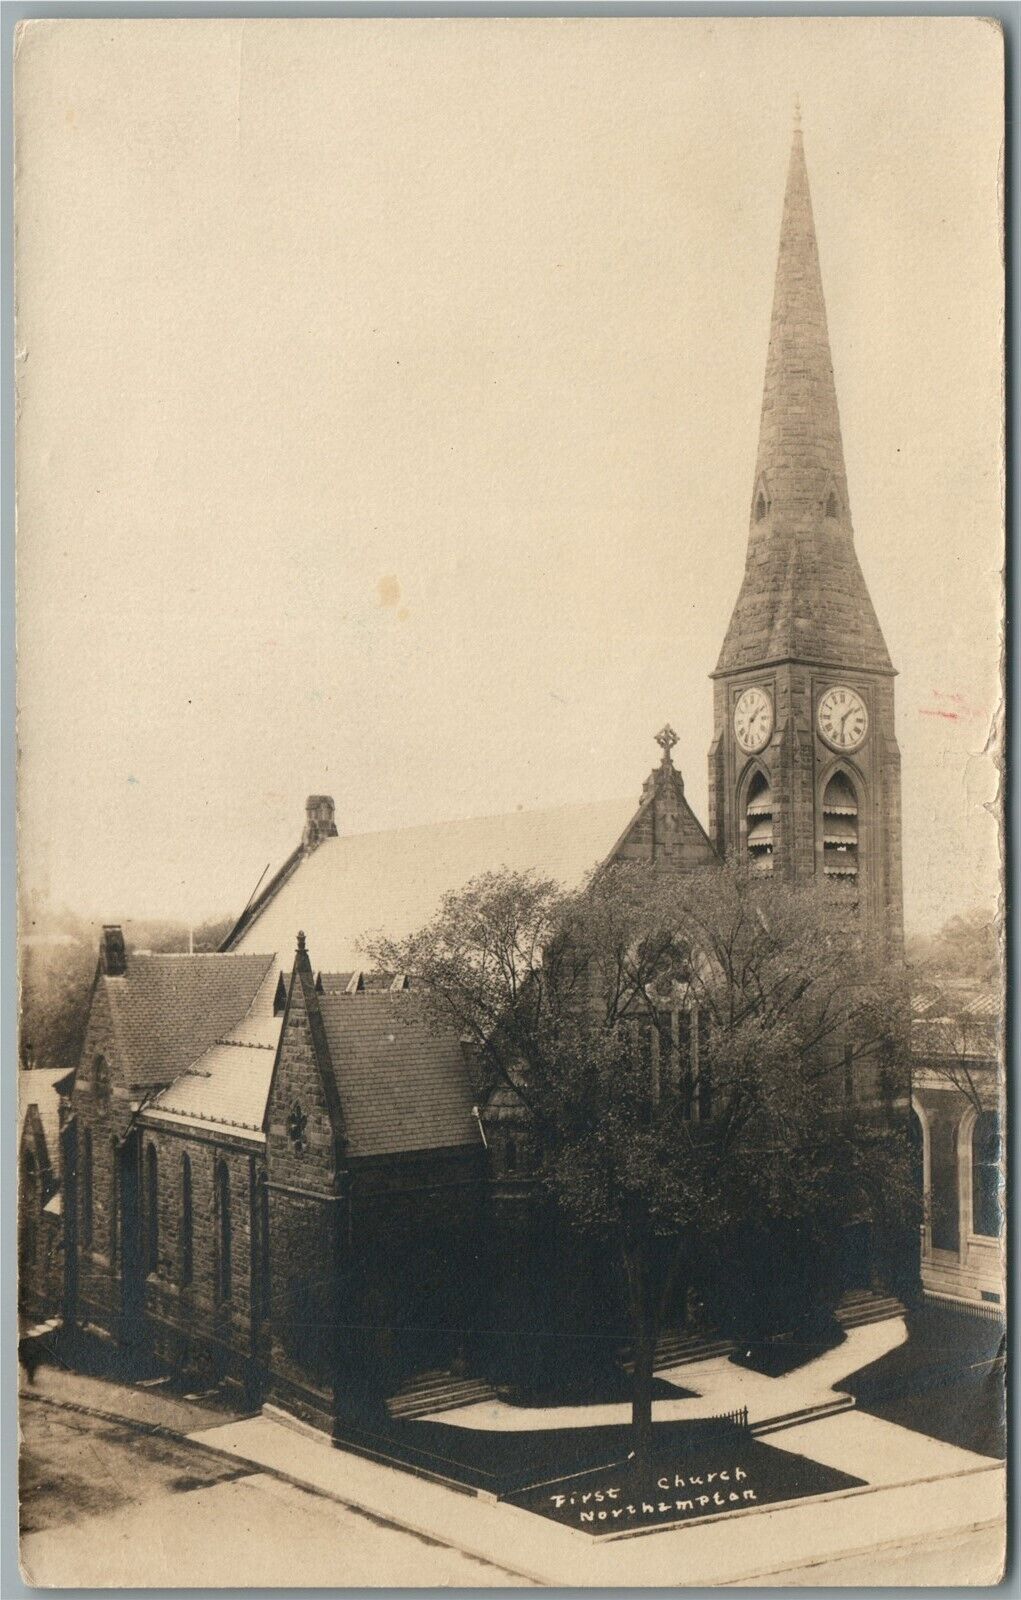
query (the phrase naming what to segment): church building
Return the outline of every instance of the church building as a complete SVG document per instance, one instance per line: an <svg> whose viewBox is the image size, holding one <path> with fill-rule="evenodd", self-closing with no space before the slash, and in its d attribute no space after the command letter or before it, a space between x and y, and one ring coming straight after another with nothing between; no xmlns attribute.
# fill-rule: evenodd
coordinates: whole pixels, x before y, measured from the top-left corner
<svg viewBox="0 0 1021 1600"><path fill-rule="evenodd" d="M160 956L129 952L117 926L105 930L82 1058L62 1114L65 1316L238 1381L253 1395L327 1430L358 1406L367 1373L381 1374L391 1395L422 1371L447 1370L472 1387L475 1333L489 1326L514 1254L534 1260L544 1245L531 1229L514 1109L501 1089L486 1099L460 1041L428 1031L409 1008L405 978L362 970L361 941L378 931L399 939L429 920L444 897L484 871L532 869L572 890L602 863L641 860L671 873L724 861L798 882L821 878L892 964L902 959L900 763L894 727L894 671L857 558L802 134L794 130L783 212L744 577L712 677L714 717L707 828L688 805L669 727L639 797L351 836L327 795L309 797L300 842L237 921L219 954Z"/></svg>

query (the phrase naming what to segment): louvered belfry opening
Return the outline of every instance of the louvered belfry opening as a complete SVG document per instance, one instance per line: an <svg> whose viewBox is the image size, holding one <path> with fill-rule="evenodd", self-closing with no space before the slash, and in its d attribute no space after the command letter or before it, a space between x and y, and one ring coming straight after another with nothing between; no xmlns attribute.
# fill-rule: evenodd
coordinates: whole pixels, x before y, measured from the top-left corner
<svg viewBox="0 0 1021 1600"><path fill-rule="evenodd" d="M859 838L857 794L849 777L842 771L832 777L825 790L823 800L823 854L825 875L833 877L856 878L859 870Z"/></svg>
<svg viewBox="0 0 1021 1600"><path fill-rule="evenodd" d="M764 773L758 771L750 782L747 793L746 812L746 839L749 863L753 871L767 874L773 870L773 797L769 781Z"/></svg>

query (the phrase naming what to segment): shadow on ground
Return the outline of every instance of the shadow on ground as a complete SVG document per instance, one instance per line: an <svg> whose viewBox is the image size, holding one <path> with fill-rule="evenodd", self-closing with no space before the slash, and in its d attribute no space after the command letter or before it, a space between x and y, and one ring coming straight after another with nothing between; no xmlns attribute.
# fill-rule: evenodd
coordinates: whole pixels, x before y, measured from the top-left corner
<svg viewBox="0 0 1021 1600"><path fill-rule="evenodd" d="M859 1410L946 1443L1002 1460L1006 1453L1004 1369L1005 1337L1002 1322L926 1307L908 1316L908 1342L843 1381L840 1387L853 1395Z"/></svg>

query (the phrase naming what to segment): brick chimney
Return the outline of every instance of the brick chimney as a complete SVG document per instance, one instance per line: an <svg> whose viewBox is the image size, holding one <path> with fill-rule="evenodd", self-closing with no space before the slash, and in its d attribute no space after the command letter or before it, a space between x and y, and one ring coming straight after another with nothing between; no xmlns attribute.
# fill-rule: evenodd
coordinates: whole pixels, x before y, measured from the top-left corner
<svg viewBox="0 0 1021 1600"><path fill-rule="evenodd" d="M100 967L105 976L120 976L125 974L127 966L125 943L122 928L118 925L103 925L100 952Z"/></svg>
<svg viewBox="0 0 1021 1600"><path fill-rule="evenodd" d="M314 851L325 838L336 836L338 832L335 822L335 806L333 797L326 795L310 795L306 801L306 819L302 839L303 848L308 852Z"/></svg>

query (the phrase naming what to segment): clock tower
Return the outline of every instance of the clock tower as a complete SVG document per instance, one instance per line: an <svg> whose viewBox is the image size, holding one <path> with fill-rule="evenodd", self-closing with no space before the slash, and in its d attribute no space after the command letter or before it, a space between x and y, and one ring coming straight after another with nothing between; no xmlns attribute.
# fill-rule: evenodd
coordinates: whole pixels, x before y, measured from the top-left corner
<svg viewBox="0 0 1021 1600"><path fill-rule="evenodd" d="M710 834L719 853L751 872L781 874L789 881L822 880L852 915L856 910L871 941L894 961L902 954L900 764L894 726L894 671L856 555L820 269L801 129L795 126L783 211L744 577L714 675L714 736L709 759Z"/></svg>

